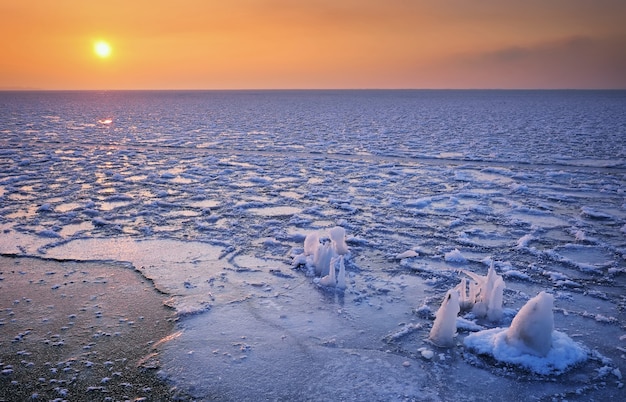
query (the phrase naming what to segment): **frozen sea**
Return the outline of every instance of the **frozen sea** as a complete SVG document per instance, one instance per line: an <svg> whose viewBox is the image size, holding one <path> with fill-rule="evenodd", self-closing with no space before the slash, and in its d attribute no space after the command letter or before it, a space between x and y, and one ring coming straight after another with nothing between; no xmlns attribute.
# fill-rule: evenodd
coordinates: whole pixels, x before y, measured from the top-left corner
<svg viewBox="0 0 626 402"><path fill-rule="evenodd" d="M474 401L479 400L604 400L625 397L626 343L626 91L365 91L0 92L0 254L68 261L117 261L132 266L169 297L167 303L178 315L177 329L159 349L159 377L196 400L376 400ZM464 346L463 339L474 331L508 326L521 305L543 290L555 296L555 328L588 349L588 360L562 373L544 375L478 355ZM505 281L503 321L492 323L464 314L459 319L455 346L440 349L427 340L434 316L446 292L458 284L464 270L485 276L491 262ZM346 257L347 289L322 288L306 268L293 263L302 252L305 235L343 226L351 253ZM0 306L0 325L8 323L9 306Z"/></svg>

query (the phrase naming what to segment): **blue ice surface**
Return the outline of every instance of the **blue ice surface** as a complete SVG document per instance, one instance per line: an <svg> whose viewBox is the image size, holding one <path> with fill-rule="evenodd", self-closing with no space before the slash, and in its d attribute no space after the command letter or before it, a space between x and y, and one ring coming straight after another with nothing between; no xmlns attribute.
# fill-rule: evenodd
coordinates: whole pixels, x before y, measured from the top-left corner
<svg viewBox="0 0 626 402"><path fill-rule="evenodd" d="M597 400L620 391L625 339L623 335L626 256L626 91L110 91L102 92L0 92L0 253L64 259L128 261L172 298L167 302L179 312L181 335L161 349L162 376L196 397L256 401L260 392L269 399L424 400L516 398L521 387L531 400L579 392ZM505 307L514 312L542 289L555 294L555 327L590 349L593 358L560 383L476 356L462 345L467 331L459 329L457 346L440 350L427 342L432 316L445 292L460 282L459 268L484 275L491 259L506 281ZM348 285L344 292L318 286L305 267L294 267L293 258L302 252L304 236L335 226L345 227L350 254L346 264ZM420 348L434 350L434 358L426 359Z"/></svg>

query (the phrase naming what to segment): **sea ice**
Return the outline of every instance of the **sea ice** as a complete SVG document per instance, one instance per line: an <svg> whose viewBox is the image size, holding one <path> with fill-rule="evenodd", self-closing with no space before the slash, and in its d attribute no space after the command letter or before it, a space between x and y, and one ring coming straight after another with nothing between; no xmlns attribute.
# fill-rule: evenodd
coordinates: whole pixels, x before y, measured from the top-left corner
<svg viewBox="0 0 626 402"><path fill-rule="evenodd" d="M329 229L329 235L331 239L333 247L336 253L340 255L344 255L349 252L348 247L346 243L345 236L345 228L338 226Z"/></svg>
<svg viewBox="0 0 626 402"><path fill-rule="evenodd" d="M333 257L334 250L328 242L323 244L318 244L313 255L313 264L316 274L323 277L329 274L331 261Z"/></svg>
<svg viewBox="0 0 626 402"><path fill-rule="evenodd" d="M515 316L510 327L507 331L506 339L507 343L525 352L545 357L551 348L552 333L554 329L554 322L553 307L554 297L543 291L536 296L528 301Z"/></svg>
<svg viewBox="0 0 626 402"><path fill-rule="evenodd" d="M456 288L460 294L460 302L463 309L471 309L474 314L478 317L485 317L489 320L495 322L499 321L502 317L503 311L503 292L505 287L505 283L502 277L496 273L493 260L486 276L481 276L465 270L461 271L469 276L473 281L469 281L469 290L466 280L462 279L461 283Z"/></svg>
<svg viewBox="0 0 626 402"><path fill-rule="evenodd" d="M416 257L419 255L415 250L407 250L407 251L397 254L395 258L399 260Z"/></svg>
<svg viewBox="0 0 626 402"><path fill-rule="evenodd" d="M429 325L395 341L393 354L381 351L380 338L401 323L432 324L430 305L456 282L450 264L474 272L478 253L516 262L513 270L496 265L506 280L508 302L518 305L530 293L555 286L573 288L571 297L559 299L568 328L575 328L578 341L622 364L621 326L626 223L624 196L625 142L624 93L589 92L429 91L372 92L164 93L1 93L0 184L0 253L66 260L113 260L131 264L171 298L166 304L175 308L185 337L196 342L188 349L178 340L171 342L171 358L162 360L168 382L200 399L252 400L262 390L273 399L421 400L427 388L439 399L516 399L522 386L528 399L542 400L583 390L580 398L602 400L615 391L615 384L595 377L595 360L558 382L528 383L469 366L454 348L441 356L451 356L425 370L414 342L428 337ZM244 323L253 323L246 333L254 350L245 360L224 361L207 342L207 335L218 337ZM285 274L288 266L305 266L314 283L330 273L330 262L344 245L327 230L336 224L352 234L345 241L353 255L334 261L336 288L350 285L349 292L318 292L298 271ZM462 310L469 311L483 293L472 277L465 277L459 297ZM498 297L488 297L487 315L478 324L456 317L458 332L475 331L498 312ZM314 273L313 254L326 243L331 251L326 273ZM41 287L61 295L64 281L54 277ZM523 354L544 362L556 351L556 330L547 357ZM10 328L13 317L7 309L0 319L0 328ZM115 128L96 123L112 113L116 109ZM240 340L239 332L222 344L222 352ZM400 258L405 250L419 252L420 258ZM0 279L17 266L2 266ZM246 314L253 303L260 303L255 315ZM266 336L267 342L257 347L256 335ZM332 343L319 345L319 339L338 339ZM461 384L472 382L471 396ZM190 331L190 323L198 321L197 332ZM562 273L564 280L542 272Z"/></svg>
<svg viewBox="0 0 626 402"><path fill-rule="evenodd" d="M346 289L346 278L344 258L349 252L345 236L345 228L336 226L328 230L330 241L326 238L320 236L317 232L308 234L304 240L304 250L303 254L295 255L293 261L295 265L299 265L304 264L313 268L312 270L316 275L321 277L318 282L321 286L337 287L340 289Z"/></svg>
<svg viewBox="0 0 626 402"><path fill-rule="evenodd" d="M589 352L586 348L575 342L564 333L554 330L553 308L553 296L543 292L527 302L520 310L513 320L509 328L497 328L485 330L470 334L464 340L465 346L479 354L492 355L496 360L517 365L542 375L555 374L561 374L573 366L586 360Z"/></svg>
<svg viewBox="0 0 626 402"><path fill-rule="evenodd" d="M429 338L435 345L443 347L449 347L454 345L454 337L456 334L456 322L457 316L460 311L459 300L459 295L457 290L453 289L447 292L441 305L436 314L436 317L430 332Z"/></svg>
<svg viewBox="0 0 626 402"><path fill-rule="evenodd" d="M339 266L340 264L339 273L337 279L336 287L339 289L345 289L346 287L346 276L344 260L344 256L342 254L339 259Z"/></svg>
<svg viewBox="0 0 626 402"><path fill-rule="evenodd" d="M319 282L320 285L325 286L335 286L336 284L335 267L337 260L340 257L333 257L331 260L329 267L329 273L321 278Z"/></svg>
<svg viewBox="0 0 626 402"><path fill-rule="evenodd" d="M451 251L444 254L444 257L445 261L449 262L458 263L464 263L468 261L466 259L458 249L455 249Z"/></svg>

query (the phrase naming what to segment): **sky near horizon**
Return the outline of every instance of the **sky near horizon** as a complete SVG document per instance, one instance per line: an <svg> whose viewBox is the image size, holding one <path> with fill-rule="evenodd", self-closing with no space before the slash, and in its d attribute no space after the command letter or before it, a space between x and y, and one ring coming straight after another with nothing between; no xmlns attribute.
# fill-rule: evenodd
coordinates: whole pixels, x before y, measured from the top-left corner
<svg viewBox="0 0 626 402"><path fill-rule="evenodd" d="M448 0L434 1L412 0L187 0L119 0L97 1L71 0L0 0L0 89L279 89L362 88L535 88L626 89L626 0ZM97 40L105 40L112 50L108 57L99 57L93 50Z"/></svg>

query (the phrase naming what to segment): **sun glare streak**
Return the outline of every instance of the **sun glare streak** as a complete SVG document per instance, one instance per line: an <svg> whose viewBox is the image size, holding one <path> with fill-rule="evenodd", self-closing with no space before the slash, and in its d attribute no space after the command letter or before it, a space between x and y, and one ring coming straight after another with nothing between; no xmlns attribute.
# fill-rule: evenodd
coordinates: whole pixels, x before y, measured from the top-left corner
<svg viewBox="0 0 626 402"><path fill-rule="evenodd" d="M101 58L107 58L111 55L112 51L112 49L110 45L105 41L101 40L94 43L94 47L93 49L96 55Z"/></svg>

